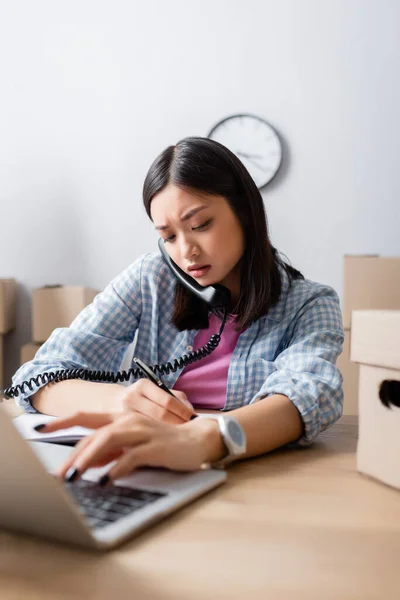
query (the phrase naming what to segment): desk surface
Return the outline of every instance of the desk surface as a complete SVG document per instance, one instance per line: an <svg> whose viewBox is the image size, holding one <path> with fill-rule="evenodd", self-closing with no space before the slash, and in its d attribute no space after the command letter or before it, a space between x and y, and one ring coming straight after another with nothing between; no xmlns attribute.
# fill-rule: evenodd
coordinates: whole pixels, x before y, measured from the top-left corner
<svg viewBox="0 0 400 600"><path fill-rule="evenodd" d="M231 466L227 483L198 500L114 551L100 555L24 536L0 532L0 600L23 599L57 600L62 598L164 600L232 599L309 600L398 600L400 596L400 492L355 472L355 456L357 437L356 417L343 417L336 425L322 434L310 449L279 451Z"/></svg>

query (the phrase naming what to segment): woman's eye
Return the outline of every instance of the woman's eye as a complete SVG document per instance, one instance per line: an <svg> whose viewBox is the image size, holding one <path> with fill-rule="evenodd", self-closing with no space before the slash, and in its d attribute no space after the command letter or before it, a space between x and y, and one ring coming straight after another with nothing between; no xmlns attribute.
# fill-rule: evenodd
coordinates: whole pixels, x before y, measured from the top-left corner
<svg viewBox="0 0 400 600"><path fill-rule="evenodd" d="M175 235L172 235L164 239L164 242L170 242L174 239L172 238L175 238Z"/></svg>
<svg viewBox="0 0 400 600"><path fill-rule="evenodd" d="M211 224L212 220L213 219L210 219L198 226L191 229L194 231L202 231L204 230ZM176 236L177 235L173 234L166 238L163 238L164 243L168 242L172 242Z"/></svg>
<svg viewBox="0 0 400 600"><path fill-rule="evenodd" d="M198 231L205 229L211 222L211 218L201 225L197 227L192 228L193 230Z"/></svg>

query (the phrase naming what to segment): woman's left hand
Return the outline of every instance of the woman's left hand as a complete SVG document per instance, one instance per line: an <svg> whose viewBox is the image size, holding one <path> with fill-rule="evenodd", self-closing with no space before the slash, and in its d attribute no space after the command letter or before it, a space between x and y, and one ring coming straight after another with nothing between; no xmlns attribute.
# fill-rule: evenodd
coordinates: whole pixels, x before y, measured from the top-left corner
<svg viewBox="0 0 400 600"><path fill-rule="evenodd" d="M205 441L209 435L211 421L200 423L203 419L197 419L182 425L169 424L153 420L136 413L116 417L112 414L84 413L80 412L70 417L53 421L40 431L44 433L74 426L83 426L97 431L81 440L76 446L66 462L60 468L58 473L61 478L72 468L77 470L79 475L89 468L103 466L113 460L117 460L108 473L109 479L114 480L125 476L142 466L163 467L174 470L185 471L198 470L207 459L207 445Z"/></svg>

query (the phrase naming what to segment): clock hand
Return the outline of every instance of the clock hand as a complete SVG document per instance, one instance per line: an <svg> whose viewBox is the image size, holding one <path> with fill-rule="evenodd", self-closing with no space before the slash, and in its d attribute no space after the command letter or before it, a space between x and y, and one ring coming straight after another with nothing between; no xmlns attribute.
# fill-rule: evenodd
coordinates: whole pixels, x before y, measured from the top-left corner
<svg viewBox="0 0 400 600"><path fill-rule="evenodd" d="M264 171L265 170L263 166L262 166L258 163L254 161L249 158L248 160L255 166L261 170L262 171Z"/></svg>
<svg viewBox="0 0 400 600"><path fill-rule="evenodd" d="M253 161L250 157L250 155L244 156L244 158L249 162L259 169L263 171L264 171L264 167L262 166L254 160Z"/></svg>
<svg viewBox="0 0 400 600"><path fill-rule="evenodd" d="M249 158L255 158L262 159L262 156L257 154L249 154L239 151L237 151L236 154L245 158L251 159Z"/></svg>

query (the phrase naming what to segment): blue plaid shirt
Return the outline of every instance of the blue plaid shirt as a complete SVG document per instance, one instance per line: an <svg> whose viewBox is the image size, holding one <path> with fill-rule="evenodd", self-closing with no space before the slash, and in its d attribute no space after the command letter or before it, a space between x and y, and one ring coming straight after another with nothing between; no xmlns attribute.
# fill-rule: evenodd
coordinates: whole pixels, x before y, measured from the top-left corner
<svg viewBox="0 0 400 600"><path fill-rule="evenodd" d="M299 443L307 446L321 432L341 417L343 397L341 375L335 364L343 343L342 319L338 296L332 288L309 280L295 280L290 288L286 272L281 268L282 292L279 302L263 317L257 320L239 336L229 367L225 405L223 410L231 410L257 401L273 394L282 394L288 397L298 409L304 424L304 434ZM69 328L57 328L37 353L35 359L22 366L13 377L13 386L44 372L62 369L83 368L94 370L116 371L120 368L125 352L137 333L135 354L149 364L166 363L188 352L193 345L197 331L179 331L171 323L174 300L175 280L159 253L145 254L133 263L118 276L78 315ZM15 399L26 412L36 412L28 399L39 387ZM162 376L167 386L179 389L178 372Z"/></svg>

